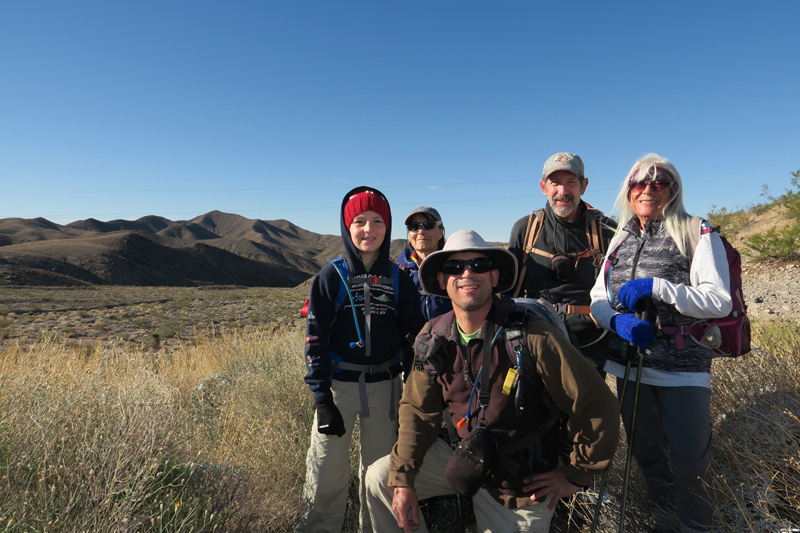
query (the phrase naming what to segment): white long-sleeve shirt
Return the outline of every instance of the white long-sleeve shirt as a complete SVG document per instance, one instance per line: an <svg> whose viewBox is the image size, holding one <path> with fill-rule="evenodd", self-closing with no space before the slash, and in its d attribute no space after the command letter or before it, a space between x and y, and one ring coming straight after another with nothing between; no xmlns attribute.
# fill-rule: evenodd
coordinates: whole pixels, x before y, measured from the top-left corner
<svg viewBox="0 0 800 533"><path fill-rule="evenodd" d="M730 278L725 248L719 235L713 231L701 235L691 261L690 274L691 285L676 284L661 278L654 278L652 293L652 298L674 306L677 311L683 315L700 319L707 318L723 318L731 312ZM671 386L695 386L710 387L710 374L702 372L674 372L643 368L642 375L642 382L650 385ZM592 302L591 307L592 316L603 328L611 330L611 318L617 314L610 301L606 285L606 275L599 275L591 291ZM605 371L617 377L624 377L626 367L610 360L606 363ZM628 379L636 380L636 369L632 368Z"/></svg>

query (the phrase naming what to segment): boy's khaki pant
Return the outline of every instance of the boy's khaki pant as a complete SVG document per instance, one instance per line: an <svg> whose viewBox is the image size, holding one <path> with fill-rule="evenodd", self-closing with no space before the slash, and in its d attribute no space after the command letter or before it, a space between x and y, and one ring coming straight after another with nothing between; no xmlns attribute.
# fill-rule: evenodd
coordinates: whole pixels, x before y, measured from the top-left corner
<svg viewBox="0 0 800 533"><path fill-rule="evenodd" d="M349 449L356 418L360 411L359 384L334 380L332 387L334 402L344 418L346 433L341 437L320 434L317 430L316 415L311 433L311 441L306 460L306 478L302 493L305 511L297 527L296 532L341 532L345 515L347 494L350 477ZM395 386L395 401L399 400L401 381L399 376L392 380L366 384L370 416L360 419L360 483L359 492L361 499L360 519L361 531L365 533L372 531L364 497L364 476L367 468L371 463L390 452L397 438L397 421L388 419L390 396L390 387Z"/></svg>
<svg viewBox="0 0 800 533"><path fill-rule="evenodd" d="M551 496L543 503L516 509L507 509L491 497L487 490L482 488L473 498L473 505L478 531L487 532L548 532L554 511L547 511L546 506L551 502ZM385 533L399 530L396 519L391 508L394 488L387 486L389 467L389 455L370 465L366 477L367 505L375 532ZM455 494L454 488L444 479L444 469L453 452L449 445L443 439L437 439L425 456L424 461L415 479L415 490L420 501L431 497ZM420 532L428 532L424 518L420 515Z"/></svg>

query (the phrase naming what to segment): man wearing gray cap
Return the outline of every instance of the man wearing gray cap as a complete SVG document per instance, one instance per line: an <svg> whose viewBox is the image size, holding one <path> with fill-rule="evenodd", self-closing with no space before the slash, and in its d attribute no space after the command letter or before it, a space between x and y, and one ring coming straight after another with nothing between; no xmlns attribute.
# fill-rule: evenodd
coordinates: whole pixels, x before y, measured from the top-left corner
<svg viewBox="0 0 800 533"><path fill-rule="evenodd" d="M571 153L559 152L549 157L544 164L540 187L547 200L545 208L536 210L516 222L511 232L508 249L515 255L519 266L519 276L513 295L544 299L552 303L565 322L573 341L601 373L607 357L607 345L606 330L599 327L590 314L590 292L599 273L603 257L617 224L581 199L590 181L584 176L584 164L579 156Z"/></svg>
<svg viewBox="0 0 800 533"><path fill-rule="evenodd" d="M619 439L619 418L616 399L592 366L557 329L544 320L517 320L505 301L494 295L512 289L517 273L515 257L503 248L491 247L474 231L454 232L442 249L428 256L419 268L422 286L428 293L451 298L453 310L430 321L415 340L415 361L405 386L398 413L399 436L391 454L377 461L368 469L366 480L367 504L375 531L427 530L417 504L421 499L458 493L472 497L478 531L548 531L557 500L573 494L609 465ZM449 406L452 419L462 440L455 451L438 436L444 407ZM568 417L567 431L571 448L568 458L564 456L557 419L562 412Z"/></svg>

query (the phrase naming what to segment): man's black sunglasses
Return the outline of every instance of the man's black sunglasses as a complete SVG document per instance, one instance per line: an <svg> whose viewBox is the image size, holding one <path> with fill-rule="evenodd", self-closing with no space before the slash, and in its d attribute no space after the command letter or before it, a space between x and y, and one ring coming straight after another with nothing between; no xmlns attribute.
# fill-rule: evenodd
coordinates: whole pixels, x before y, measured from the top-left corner
<svg viewBox="0 0 800 533"><path fill-rule="evenodd" d="M492 270L494 267L490 259L483 257L464 260L449 260L444 263L441 269L442 273L449 275L461 275L466 267L473 272L479 274L486 273Z"/></svg>
<svg viewBox="0 0 800 533"><path fill-rule="evenodd" d="M424 220L426 221L408 223L407 228L409 232L414 232L424 229L429 231L434 229L440 221L428 220Z"/></svg>

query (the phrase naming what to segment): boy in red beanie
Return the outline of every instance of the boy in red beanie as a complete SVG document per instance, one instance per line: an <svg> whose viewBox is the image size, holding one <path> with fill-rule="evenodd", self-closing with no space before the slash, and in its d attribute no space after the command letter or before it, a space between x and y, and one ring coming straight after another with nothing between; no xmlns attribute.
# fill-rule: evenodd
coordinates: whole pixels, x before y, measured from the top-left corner
<svg viewBox="0 0 800 533"><path fill-rule="evenodd" d="M410 277L390 259L391 213L389 203L379 190L368 187L359 187L346 194L342 201L340 223L345 252L342 257L329 262L314 279L309 298L307 333L305 355L307 370L305 381L313 394L316 411L307 458L307 468L303 497L306 509L295 531L340 531L343 525L350 469L349 460L350 439L358 415L360 421L361 491L363 495L363 473L371 463L390 452L397 435L396 413L400 395L401 372L405 363L403 349L407 334L415 337L425 322L420 310L418 292ZM360 511L361 532L372 531L365 504Z"/></svg>

